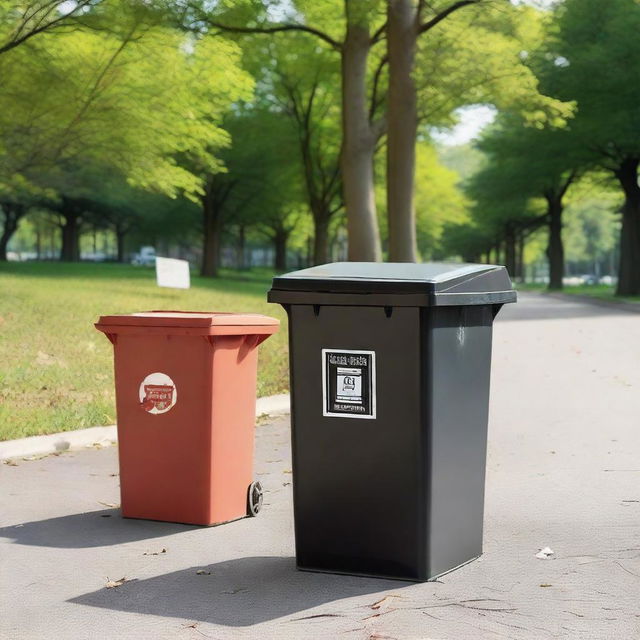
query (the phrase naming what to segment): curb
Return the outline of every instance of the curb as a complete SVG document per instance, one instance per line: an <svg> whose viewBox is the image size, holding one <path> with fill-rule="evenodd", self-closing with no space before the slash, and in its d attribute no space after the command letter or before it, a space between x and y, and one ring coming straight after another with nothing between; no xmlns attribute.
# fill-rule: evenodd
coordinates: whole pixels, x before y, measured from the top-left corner
<svg viewBox="0 0 640 640"><path fill-rule="evenodd" d="M0 442L0 460L28 457L44 456L71 450L93 447L109 446L117 443L117 430L116 425L102 426L82 429ZM256 417L281 415L290 413L290 399L289 394L281 394L273 396L258 398L256 404Z"/></svg>
<svg viewBox="0 0 640 640"><path fill-rule="evenodd" d="M596 306L612 308L632 313L640 313L640 303L612 300L600 298L592 296L577 294L570 294L551 292L541 292L541 295L565 301L571 301L589 304Z"/></svg>

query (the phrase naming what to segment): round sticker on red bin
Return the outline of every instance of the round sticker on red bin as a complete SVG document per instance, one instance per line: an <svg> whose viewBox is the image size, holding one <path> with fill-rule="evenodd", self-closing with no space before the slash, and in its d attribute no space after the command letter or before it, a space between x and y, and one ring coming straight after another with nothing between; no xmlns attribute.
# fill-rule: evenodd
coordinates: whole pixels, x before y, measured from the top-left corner
<svg viewBox="0 0 640 640"><path fill-rule="evenodd" d="M156 415L168 412L177 402L177 391L173 380L166 374L159 372L154 372L145 377L139 388L139 395L141 406L146 412Z"/></svg>

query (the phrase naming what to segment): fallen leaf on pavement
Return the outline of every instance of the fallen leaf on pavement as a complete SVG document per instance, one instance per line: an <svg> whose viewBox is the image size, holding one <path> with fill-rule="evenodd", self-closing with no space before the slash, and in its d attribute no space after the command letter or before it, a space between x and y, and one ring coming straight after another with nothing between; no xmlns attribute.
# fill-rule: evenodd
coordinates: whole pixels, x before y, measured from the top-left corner
<svg viewBox="0 0 640 640"><path fill-rule="evenodd" d="M535 555L536 558L541 559L548 559L552 556L554 555L554 551L550 548L548 546L543 548Z"/></svg>
<svg viewBox="0 0 640 640"><path fill-rule="evenodd" d="M143 555L148 556L155 556L163 554L167 553L166 552L166 548L162 548L162 550L158 552L144 552Z"/></svg>
<svg viewBox="0 0 640 640"><path fill-rule="evenodd" d="M381 606L389 601L393 598L397 598L402 596L392 594L384 597L371 605L370 604L370 608L376 610L380 608Z"/></svg>
<svg viewBox="0 0 640 640"><path fill-rule="evenodd" d="M196 571L197 576L198 575L211 575L211 572L203 569L200 569Z"/></svg>
<svg viewBox="0 0 640 640"><path fill-rule="evenodd" d="M103 501L98 501L98 503L109 508L119 508L120 506L119 504L102 502Z"/></svg>
<svg viewBox="0 0 640 640"><path fill-rule="evenodd" d="M319 618L334 617L345 617L340 614L335 614L327 613L325 614L316 614L308 616L298 618L294 618L290 621L298 621L315 619Z"/></svg>
<svg viewBox="0 0 640 640"><path fill-rule="evenodd" d="M122 585L133 580L123 577L118 580L108 580L105 586L108 589L120 587Z"/></svg>

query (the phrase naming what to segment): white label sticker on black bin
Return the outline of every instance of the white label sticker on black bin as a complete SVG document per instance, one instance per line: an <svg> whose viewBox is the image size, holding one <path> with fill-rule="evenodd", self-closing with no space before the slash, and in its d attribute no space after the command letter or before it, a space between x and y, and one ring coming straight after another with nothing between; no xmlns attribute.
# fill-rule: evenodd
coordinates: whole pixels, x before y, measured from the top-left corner
<svg viewBox="0 0 640 640"><path fill-rule="evenodd" d="M322 349L323 396L323 416L334 417L372 419L376 418L376 385L375 352L371 351Z"/></svg>

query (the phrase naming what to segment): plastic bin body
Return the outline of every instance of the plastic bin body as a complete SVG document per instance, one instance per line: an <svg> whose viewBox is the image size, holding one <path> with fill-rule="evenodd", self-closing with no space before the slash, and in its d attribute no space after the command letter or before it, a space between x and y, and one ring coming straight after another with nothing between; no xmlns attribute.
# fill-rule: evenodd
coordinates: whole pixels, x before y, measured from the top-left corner
<svg viewBox="0 0 640 640"><path fill-rule="evenodd" d="M96 327L107 335L114 346L116 396L122 516L127 517L205 525L222 523L247 516L247 492L252 480L258 345L278 328L278 320L256 315L171 312L154 312L127 316L103 316Z"/></svg>
<svg viewBox="0 0 640 640"><path fill-rule="evenodd" d="M481 304L463 305L459 303L482 300L475 293L450 291L439 300L429 288L437 284L428 280L429 268L450 273L461 265L376 265L370 276L371 264L329 265L276 278L269 298L284 305L289 314L292 416L293 482L297 564L300 569L424 581L435 577L481 555L492 323L499 306L515 297L503 267L490 267L500 273L495 286L509 288ZM345 380L348 384L343 399L357 404L359 396L364 413L332 413L331 408L346 406L331 397ZM414 278L413 284L400 280L384 280L379 288L373 279L388 270ZM347 364L330 369L326 358L343 353ZM347 359L354 353L364 367L359 376ZM370 397L362 390L372 385ZM456 305L441 304L456 300Z"/></svg>

